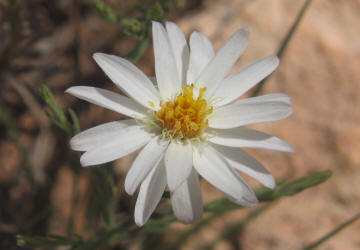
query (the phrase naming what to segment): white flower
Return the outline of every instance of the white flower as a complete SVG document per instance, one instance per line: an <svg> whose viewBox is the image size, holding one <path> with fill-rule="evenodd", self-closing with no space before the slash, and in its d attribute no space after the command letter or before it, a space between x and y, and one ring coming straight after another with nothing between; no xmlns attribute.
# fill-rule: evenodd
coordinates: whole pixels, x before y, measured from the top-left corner
<svg viewBox="0 0 360 250"><path fill-rule="evenodd" d="M226 77L232 66L243 52L249 40L249 32L247 28L238 29L229 40L215 53L209 39L202 33L195 31L190 36L189 48L182 32L176 24L167 21L165 29L158 21L152 24L157 88L148 77L130 62L120 57L99 53L94 54L94 59L107 75L128 97L106 90L93 87L79 86L69 88L66 92L79 98L120 113L132 118L103 124L87 130L72 138L71 145L74 150L85 151L80 160L83 166L97 165L115 160L144 147L132 164L125 181L125 191L132 196L141 183L135 209L135 221L140 227L147 221L159 202L167 185L170 191L173 210L177 218L184 223L194 223L202 217L202 199L199 181L199 174L237 204L248 206L257 205L257 199L253 191L236 171L238 170L252 177L267 187L274 188L276 184L273 177L261 164L238 147L258 148L290 152L294 149L287 143L276 137L240 126L283 119L293 113L290 98L283 94L273 94L238 100L239 97L275 70L280 61L274 54L256 61L239 72Z"/></svg>

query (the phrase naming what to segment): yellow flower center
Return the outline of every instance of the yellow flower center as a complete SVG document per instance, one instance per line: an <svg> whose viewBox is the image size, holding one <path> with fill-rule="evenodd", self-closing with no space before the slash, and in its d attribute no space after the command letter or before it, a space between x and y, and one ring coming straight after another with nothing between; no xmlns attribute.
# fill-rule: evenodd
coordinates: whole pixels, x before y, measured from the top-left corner
<svg viewBox="0 0 360 250"><path fill-rule="evenodd" d="M164 134L173 138L178 138L182 139L187 138L191 139L200 135L204 129L208 127L208 121L206 117L213 112L212 107L208 107L207 101L202 97L207 88L200 88L197 99L193 99L193 93L194 85L182 86L182 93L176 97L176 99L165 103L161 102L160 105L161 109L156 112L155 114L158 123L163 129L163 134Z"/></svg>

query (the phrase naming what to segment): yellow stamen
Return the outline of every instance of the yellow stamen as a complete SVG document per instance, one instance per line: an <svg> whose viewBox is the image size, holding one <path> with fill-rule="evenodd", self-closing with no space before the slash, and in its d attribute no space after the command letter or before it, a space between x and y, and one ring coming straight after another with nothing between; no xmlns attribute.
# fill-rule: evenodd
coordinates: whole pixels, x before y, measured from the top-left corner
<svg viewBox="0 0 360 250"><path fill-rule="evenodd" d="M173 138L178 137L182 139L187 138L191 139L200 135L204 129L208 127L208 121L206 117L213 112L212 107L208 107L207 101L202 97L207 88L200 88L199 95L196 100L193 97L193 93L194 85L184 86L182 88L183 93L177 96L175 100L164 103L162 101L160 104L161 109L155 113L159 125L165 130L165 134L169 134Z"/></svg>

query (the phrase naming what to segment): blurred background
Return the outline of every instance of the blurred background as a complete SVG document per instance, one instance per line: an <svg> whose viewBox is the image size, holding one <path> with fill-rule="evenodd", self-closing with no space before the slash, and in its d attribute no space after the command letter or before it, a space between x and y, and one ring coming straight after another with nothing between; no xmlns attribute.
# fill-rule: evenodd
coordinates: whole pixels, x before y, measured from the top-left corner
<svg viewBox="0 0 360 250"><path fill-rule="evenodd" d="M79 167L79 155L70 149L69 141L74 130L67 133L52 122L47 113L53 113L46 106L46 92L42 86L47 85L70 121L69 107L77 114L81 130L123 117L115 113L77 99L63 92L72 85L89 85L119 91L96 65L92 57L93 52L103 52L126 57L131 60L149 76L154 76L154 61L151 41L150 20L172 20L179 25L187 37L195 29L207 34L217 50L239 27L248 26L252 37L244 54L233 68L233 72L260 58L277 53L305 2L297 0L212 0L147 1L113 0L106 1L74 0L0 0L0 249L32 249L16 246L16 234L44 236L50 234L65 236L70 234L91 237L101 228L101 183L93 176L95 171ZM295 113L287 120L252 127L283 138L296 148L295 154L256 150L247 150L261 162L278 180L292 179L326 169L333 171L332 177L325 183L295 196L279 200L243 227L228 231L234 221L245 219L252 209L229 212L214 219L198 230L179 240L178 234L192 227L175 223L171 232L153 235L140 232L130 249L157 249L158 242L178 242L172 248L189 249L213 248L218 249L302 249L357 214L360 207L360 86L360 35L360 1L317 0L310 3L282 54L280 66L269 78L260 94L282 92L292 97ZM123 183L127 171L136 153L115 162L113 166L116 187L115 194L117 214L121 217L132 217L135 198L125 194ZM360 223L356 222L320 246L319 249L360 249ZM204 204L223 196L206 182L202 182ZM100 249L126 249L121 241ZM260 187L257 182L247 179L253 188ZM219 238L219 232L230 232L226 237Z"/></svg>

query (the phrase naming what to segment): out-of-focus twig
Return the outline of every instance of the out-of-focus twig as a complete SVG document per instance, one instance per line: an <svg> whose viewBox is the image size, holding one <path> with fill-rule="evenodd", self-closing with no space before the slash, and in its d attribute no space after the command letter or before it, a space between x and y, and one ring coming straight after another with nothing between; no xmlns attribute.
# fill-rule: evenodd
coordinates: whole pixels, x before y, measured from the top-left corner
<svg viewBox="0 0 360 250"><path fill-rule="evenodd" d="M53 151L53 138L50 131L50 124L41 106L34 97L24 84L14 77L10 72L6 72L4 78L13 88L21 97L24 103L28 108L31 113L35 118L40 128L40 132L35 140L31 149L25 157L29 157L29 162L32 168L34 180L39 183L43 183L45 179L44 167L51 156L51 152Z"/></svg>
<svg viewBox="0 0 360 250"><path fill-rule="evenodd" d="M5 74L5 79L21 97L24 102L24 103L29 109L29 110L35 118L38 123L38 124L41 129L45 129L49 127L50 125L49 121L41 106L34 97L24 84L14 77L11 73L5 71L4 76Z"/></svg>
<svg viewBox="0 0 360 250"><path fill-rule="evenodd" d="M12 55L16 50L18 46L19 41L21 41L20 37L21 33L21 28L20 15L19 10L20 12L20 1L18 0L10 0L4 14L6 18L10 25L10 37L7 41L4 47L0 53L0 69L3 69L7 67L7 63L12 56Z"/></svg>
<svg viewBox="0 0 360 250"><path fill-rule="evenodd" d="M295 21L294 22L283 41L282 40L281 45L278 51L277 50L277 55L280 59L281 58L288 44L297 28L298 28L299 24L303 17L311 2L311 0L306 0L298 14ZM252 97L259 95L259 94L264 86L268 78L266 78L260 82L252 93L251 96L254 96Z"/></svg>

